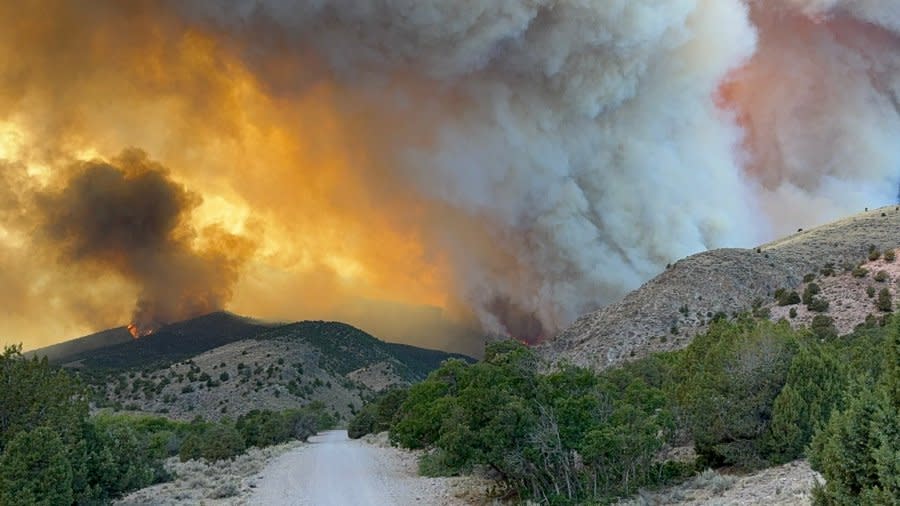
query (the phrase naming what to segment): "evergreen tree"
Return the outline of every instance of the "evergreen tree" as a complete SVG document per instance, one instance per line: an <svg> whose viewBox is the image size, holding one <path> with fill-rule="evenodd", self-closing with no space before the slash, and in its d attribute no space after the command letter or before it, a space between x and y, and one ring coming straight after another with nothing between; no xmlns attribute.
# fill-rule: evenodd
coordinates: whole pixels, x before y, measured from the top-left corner
<svg viewBox="0 0 900 506"><path fill-rule="evenodd" d="M796 347L796 338L788 323L740 321L736 323L722 322L714 325L706 334L697 336L681 357L675 394L687 418L697 451L705 465L737 465L745 467L757 467L765 464L765 449L761 443L764 435L768 433L774 401L784 386Z"/></svg>
<svg viewBox="0 0 900 506"><path fill-rule="evenodd" d="M41 427L28 431L19 431L8 444L0 457L0 504L7 506L55 506L72 504L73 498L72 480L73 476L72 467L67 456L67 451L60 437L48 427Z"/></svg>
<svg viewBox="0 0 900 506"><path fill-rule="evenodd" d="M824 429L816 435L811 446L810 459L812 466L823 474L827 484L815 490L814 498L816 505L868 505L897 504L900 499L900 363L900 318L892 323L881 373L877 382L862 380L857 382L846 409L835 414Z"/></svg>
<svg viewBox="0 0 900 506"><path fill-rule="evenodd" d="M767 439L768 450L773 461L780 463L800 457L813 435L830 417L833 409L840 406L846 386L846 376L844 368L831 349L817 343L809 343L800 349L791 364L785 386L775 400L773 407L773 416Z"/></svg>
<svg viewBox="0 0 900 506"><path fill-rule="evenodd" d="M85 389L64 371L50 367L46 358L37 358L25 359L21 353L21 346L6 347L0 358L0 399L0 452L18 432L42 426L50 427L61 439L67 447L73 447L77 441L81 439L84 421L88 414Z"/></svg>

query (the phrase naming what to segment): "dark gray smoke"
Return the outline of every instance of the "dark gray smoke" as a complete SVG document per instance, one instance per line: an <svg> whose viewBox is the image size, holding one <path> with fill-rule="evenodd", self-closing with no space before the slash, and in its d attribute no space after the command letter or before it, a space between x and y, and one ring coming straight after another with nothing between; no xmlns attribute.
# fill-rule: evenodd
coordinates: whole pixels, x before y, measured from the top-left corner
<svg viewBox="0 0 900 506"><path fill-rule="evenodd" d="M83 162L73 167L64 187L54 192L39 194L35 200L41 216L41 229L51 244L58 248L60 260L68 263L93 265L117 272L141 287L132 322L139 336L151 332L164 324L221 309L229 299L240 268L249 251L249 243L216 229L205 230L201 239L189 223L190 213L200 202L200 198L172 180L165 168L153 162L141 151L128 149L110 163L99 161Z"/></svg>

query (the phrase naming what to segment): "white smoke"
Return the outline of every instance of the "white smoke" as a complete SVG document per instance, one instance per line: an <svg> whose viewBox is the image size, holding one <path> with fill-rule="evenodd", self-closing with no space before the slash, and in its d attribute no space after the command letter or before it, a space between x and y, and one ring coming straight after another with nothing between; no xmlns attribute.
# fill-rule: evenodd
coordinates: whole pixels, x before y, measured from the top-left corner
<svg viewBox="0 0 900 506"><path fill-rule="evenodd" d="M448 256L459 282L457 297L489 329L531 339L556 331L582 313L619 298L677 258L710 248L751 245L799 226L810 226L848 212L893 201L900 181L899 53L900 8L894 0L452 0L252 0L228 2L177 2L190 21L218 31L242 51L249 66L277 92L297 95L317 80L334 80L345 95L339 106L348 117L368 113L369 119L354 123L371 151L372 164L358 169L381 198L408 191L425 204L414 218L435 251ZM298 62L288 74L270 60ZM411 134L421 128L434 134L423 141ZM720 97L720 86L731 78L731 90Z"/></svg>

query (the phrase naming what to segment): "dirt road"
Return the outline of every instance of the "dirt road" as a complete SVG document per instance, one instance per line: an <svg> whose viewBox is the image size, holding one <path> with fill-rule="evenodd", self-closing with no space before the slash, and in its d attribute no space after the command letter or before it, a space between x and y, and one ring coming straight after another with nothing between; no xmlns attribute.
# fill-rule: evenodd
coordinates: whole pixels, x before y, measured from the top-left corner
<svg viewBox="0 0 900 506"><path fill-rule="evenodd" d="M397 450L389 448L380 448L358 441L348 439L346 431L328 431L310 439L310 444L285 454L270 464L264 471L255 493L248 503L264 505L339 506L448 504L449 497L435 497L431 490L422 487L428 480L415 476L396 455Z"/></svg>

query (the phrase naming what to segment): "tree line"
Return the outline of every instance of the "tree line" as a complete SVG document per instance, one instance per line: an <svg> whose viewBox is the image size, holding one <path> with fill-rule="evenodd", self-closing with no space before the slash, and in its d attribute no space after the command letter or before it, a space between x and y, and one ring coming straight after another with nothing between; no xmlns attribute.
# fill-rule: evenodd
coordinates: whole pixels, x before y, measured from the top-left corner
<svg viewBox="0 0 900 506"><path fill-rule="evenodd" d="M197 418L189 423L160 417L117 414L105 412L94 416L89 415L89 391L79 379L65 370L50 366L45 358L24 358L19 347L7 347L0 356L0 504L5 506L105 504L131 491L171 479L163 464L166 458L177 456L184 460L203 458L212 461L234 457L252 446L263 447L294 439L304 440L319 430L332 427L336 422L321 403L283 412L253 411L235 419L212 422Z"/></svg>
<svg viewBox="0 0 900 506"><path fill-rule="evenodd" d="M897 504L900 490L900 318L890 318L860 326L853 334L841 338L820 329L792 329L787 322L774 323L744 315L731 320L719 320L682 351L662 353L599 373L565 364L548 373L532 350L514 341L488 345L484 360L474 365L451 359L422 382L406 390L391 391L365 406L349 426L352 437L387 429L394 445L428 450L419 465L423 474L456 475L480 468L499 478L516 496L549 504L607 503L645 487L656 487L684 479L707 467L763 468L806 456L827 481L813 491L816 505ZM665 459L665 449L693 443L698 458L691 463Z"/></svg>

